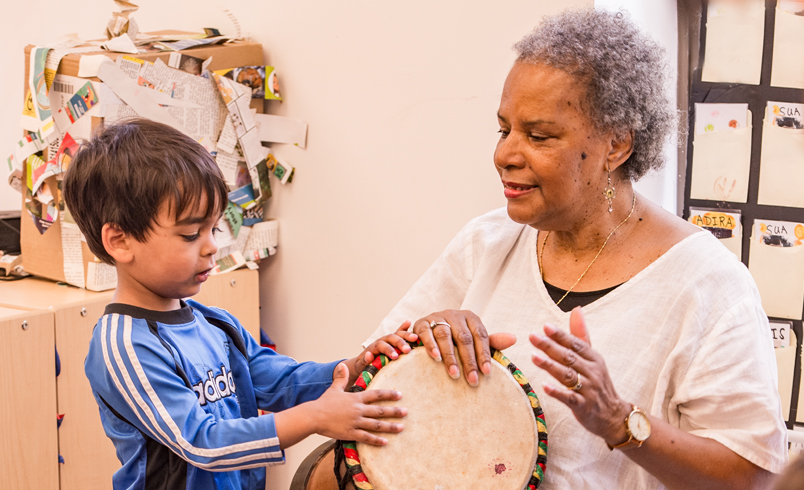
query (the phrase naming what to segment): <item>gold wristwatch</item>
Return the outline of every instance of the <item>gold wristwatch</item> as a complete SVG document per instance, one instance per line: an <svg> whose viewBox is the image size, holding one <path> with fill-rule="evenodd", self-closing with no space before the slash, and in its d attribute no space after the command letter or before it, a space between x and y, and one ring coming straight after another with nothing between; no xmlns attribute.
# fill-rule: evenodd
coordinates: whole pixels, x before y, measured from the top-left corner
<svg viewBox="0 0 804 490"><path fill-rule="evenodd" d="M626 431L628 435L628 439L624 442L613 446L607 443L610 450L621 448L632 444L641 447L645 440L647 440L651 433L651 426L650 421L646 413L636 406L632 404L632 410L625 419L625 423Z"/></svg>

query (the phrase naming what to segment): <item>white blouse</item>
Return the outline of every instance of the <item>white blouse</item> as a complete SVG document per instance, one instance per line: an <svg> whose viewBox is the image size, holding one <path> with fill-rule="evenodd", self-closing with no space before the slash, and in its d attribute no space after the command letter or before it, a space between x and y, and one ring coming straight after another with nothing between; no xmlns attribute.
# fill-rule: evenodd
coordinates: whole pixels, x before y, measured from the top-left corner
<svg viewBox="0 0 804 490"><path fill-rule="evenodd" d="M602 298L583 308L592 347L602 354L618 394L627 401L689 433L716 440L744 458L769 471L779 472L787 460L787 438L777 388L777 372L769 325L756 287L747 269L707 231L701 231L681 241L637 275ZM414 320L443 309L468 309L479 315L489 332L515 333L519 341L504 354L526 374L543 407L550 441L543 490L591 488L654 489L665 488L653 477L619 451L610 451L603 440L584 429L566 406L544 394L541 383L560 384L530 361L530 353L535 350L526 337L547 323L568 331L569 316L552 301L541 279L537 259L537 230L511 221L503 207L473 220L456 236L443 253L395 307L365 344L394 331L404 320Z"/></svg>

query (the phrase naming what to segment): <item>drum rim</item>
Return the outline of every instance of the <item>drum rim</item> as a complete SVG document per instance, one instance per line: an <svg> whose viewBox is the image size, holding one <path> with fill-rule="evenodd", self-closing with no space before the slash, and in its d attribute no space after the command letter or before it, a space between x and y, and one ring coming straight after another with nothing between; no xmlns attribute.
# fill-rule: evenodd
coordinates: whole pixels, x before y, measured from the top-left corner
<svg viewBox="0 0 804 490"><path fill-rule="evenodd" d="M544 413L537 396L524 375L501 351L491 348L492 358L508 370L528 397L535 417L538 436L538 453L531 477L526 487L527 490L537 490L543 480L547 461L548 439ZM345 488L345 483L342 479L348 481L350 476L356 488L363 490L375 490L362 469L355 441L343 441L339 440L335 449L336 453L335 470L339 484L339 488ZM354 384L348 391L352 392L364 392L381 368L394 360L381 353L374 361L361 372ZM342 477L339 473L341 459L345 465L347 475ZM423 345L420 339L417 343L408 342L412 349ZM399 356L402 352L394 348Z"/></svg>

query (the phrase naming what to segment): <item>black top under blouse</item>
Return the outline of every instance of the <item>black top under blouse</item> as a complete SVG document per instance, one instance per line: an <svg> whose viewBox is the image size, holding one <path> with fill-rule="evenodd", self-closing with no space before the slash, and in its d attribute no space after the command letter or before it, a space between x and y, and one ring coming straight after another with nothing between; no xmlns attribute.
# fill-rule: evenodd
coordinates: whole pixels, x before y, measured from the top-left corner
<svg viewBox="0 0 804 490"><path fill-rule="evenodd" d="M570 292L558 306L562 311L566 312L570 311L577 306L586 306L603 297L621 285L616 285L606 289L596 291L574 292ZM567 292L567 291L554 286L546 282L544 282L546 288L551 298L554 302L558 302Z"/></svg>

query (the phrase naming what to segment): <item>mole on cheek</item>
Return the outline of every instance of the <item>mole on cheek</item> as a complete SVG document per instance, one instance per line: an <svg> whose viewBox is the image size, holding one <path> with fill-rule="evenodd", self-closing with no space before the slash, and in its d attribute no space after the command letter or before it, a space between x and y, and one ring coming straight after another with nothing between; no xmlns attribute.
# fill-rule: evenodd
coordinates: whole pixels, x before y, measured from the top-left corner
<svg viewBox="0 0 804 490"><path fill-rule="evenodd" d="M587 157L586 153L584 152L582 152L581 155L582 160L585 160Z"/></svg>

